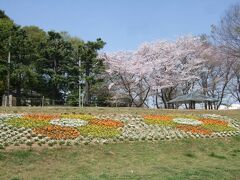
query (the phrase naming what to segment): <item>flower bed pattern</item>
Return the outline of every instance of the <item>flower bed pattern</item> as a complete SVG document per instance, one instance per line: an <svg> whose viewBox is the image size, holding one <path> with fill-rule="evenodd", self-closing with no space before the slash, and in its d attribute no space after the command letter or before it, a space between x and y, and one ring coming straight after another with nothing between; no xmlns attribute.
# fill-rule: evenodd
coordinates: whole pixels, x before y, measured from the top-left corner
<svg viewBox="0 0 240 180"><path fill-rule="evenodd" d="M173 128L179 129L183 131L188 132L195 134L208 135L213 134L217 132L227 132L236 131L239 129L235 127L234 127L232 123L231 122L232 120L221 119L221 116L217 115L211 115L213 116L207 115L194 116L192 115L183 115L184 118L183 118L173 114L174 115L164 116L146 116L144 117L144 121L148 124L164 126L170 126Z"/></svg>
<svg viewBox="0 0 240 180"><path fill-rule="evenodd" d="M43 127L41 128L37 128L33 129L33 133L34 132L38 134L42 134L40 135L46 136L52 139L73 139L79 136L81 134L75 128L67 127L58 126L54 125L50 125L50 126Z"/></svg>
<svg viewBox="0 0 240 180"><path fill-rule="evenodd" d="M0 148L10 145L18 146L23 144L28 145L36 144L40 145L45 144L51 145L58 144L70 144L109 143L127 141L147 141L167 140L189 138L196 138L221 137L239 135L240 133L240 126L238 122L225 116L213 115L176 114L154 115L143 116L133 115L101 115L95 116L88 114L7 114L0 114Z"/></svg>

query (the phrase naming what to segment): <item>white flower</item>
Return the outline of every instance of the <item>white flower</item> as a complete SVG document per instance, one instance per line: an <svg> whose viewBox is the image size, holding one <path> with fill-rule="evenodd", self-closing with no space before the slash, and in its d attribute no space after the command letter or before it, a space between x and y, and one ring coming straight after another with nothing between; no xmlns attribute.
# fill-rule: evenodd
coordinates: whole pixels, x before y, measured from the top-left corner
<svg viewBox="0 0 240 180"><path fill-rule="evenodd" d="M201 125L202 123L203 122L194 119L184 118L174 118L173 121L180 124L193 125Z"/></svg>
<svg viewBox="0 0 240 180"><path fill-rule="evenodd" d="M205 118L223 118L223 116L215 114L203 114L202 116Z"/></svg>
<svg viewBox="0 0 240 180"><path fill-rule="evenodd" d="M14 118L19 118L23 115L19 114L10 114L0 113L0 121L3 120L1 121L6 120L8 120Z"/></svg>
<svg viewBox="0 0 240 180"><path fill-rule="evenodd" d="M226 116L219 115L215 114L204 114L200 116L204 117L202 118L207 118L219 120L223 120L229 122L234 122L234 119L230 118Z"/></svg>
<svg viewBox="0 0 240 180"><path fill-rule="evenodd" d="M77 119L73 119L63 118L61 119L55 119L50 121L51 124L56 125L63 126L76 127L83 126L87 124L88 122L84 120Z"/></svg>

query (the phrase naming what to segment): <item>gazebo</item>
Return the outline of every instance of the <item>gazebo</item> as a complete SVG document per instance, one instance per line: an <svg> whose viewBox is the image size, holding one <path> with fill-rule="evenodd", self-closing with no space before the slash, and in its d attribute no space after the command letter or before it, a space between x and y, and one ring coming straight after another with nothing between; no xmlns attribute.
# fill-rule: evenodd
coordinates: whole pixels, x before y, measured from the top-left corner
<svg viewBox="0 0 240 180"><path fill-rule="evenodd" d="M192 93L180 96L177 97L169 101L168 104L172 104L174 108L174 105L179 104L188 103L189 105L189 109L195 109L195 104L198 103L205 103L205 109L213 109L213 108L212 104L219 101L217 98L213 98L199 93L197 92L192 92Z"/></svg>

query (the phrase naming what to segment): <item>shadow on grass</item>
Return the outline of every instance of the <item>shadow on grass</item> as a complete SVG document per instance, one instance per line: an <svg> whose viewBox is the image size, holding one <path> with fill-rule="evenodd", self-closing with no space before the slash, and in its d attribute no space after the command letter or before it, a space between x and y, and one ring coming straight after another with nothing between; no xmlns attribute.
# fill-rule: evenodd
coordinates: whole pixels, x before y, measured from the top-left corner
<svg viewBox="0 0 240 180"><path fill-rule="evenodd" d="M0 161L3 160L7 159L6 158L6 156L2 153L0 151Z"/></svg>
<svg viewBox="0 0 240 180"><path fill-rule="evenodd" d="M17 176L16 177L12 177L11 180L20 180L21 178Z"/></svg>
<svg viewBox="0 0 240 180"><path fill-rule="evenodd" d="M23 151L17 151L11 152L11 155L16 158L20 160L24 160L32 156L33 152L29 150L27 151L21 150Z"/></svg>
<svg viewBox="0 0 240 180"><path fill-rule="evenodd" d="M184 156L192 158L196 158L196 155L190 152L188 152L184 154Z"/></svg>
<svg viewBox="0 0 240 180"><path fill-rule="evenodd" d="M220 159L227 159L226 156L219 155L214 153L215 152L212 152L208 155L211 157L217 158Z"/></svg>

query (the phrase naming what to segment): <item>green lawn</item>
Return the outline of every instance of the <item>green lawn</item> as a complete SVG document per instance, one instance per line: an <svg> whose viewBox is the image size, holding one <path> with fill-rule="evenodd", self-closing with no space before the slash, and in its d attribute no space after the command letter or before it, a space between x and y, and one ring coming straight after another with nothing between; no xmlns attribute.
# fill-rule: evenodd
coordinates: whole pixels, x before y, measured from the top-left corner
<svg viewBox="0 0 240 180"><path fill-rule="evenodd" d="M28 107L10 107L12 108L5 107L1 107L0 105L0 113L15 113L26 112L51 113L81 113L102 114L120 114L118 113L125 114L149 114L170 113L172 112L177 113L192 113L196 114L207 113L211 114L211 113L229 116L229 117L236 118L240 119L240 110L182 110L162 109L156 109L136 108L130 108L126 107L124 108L96 107L86 107L82 108L76 107Z"/></svg>
<svg viewBox="0 0 240 180"><path fill-rule="evenodd" d="M185 140L151 142L137 142L120 144L71 146L60 149L49 149L17 150L0 150L0 179L240 179L240 136L228 138ZM116 113L147 114L168 113L172 110L156 110L120 108L85 108L83 109L75 108L0 108L0 112L67 112L71 113L76 112L80 112L96 114L101 113ZM180 113L213 113L225 115L240 120L240 110L228 111L196 111L177 111Z"/></svg>

